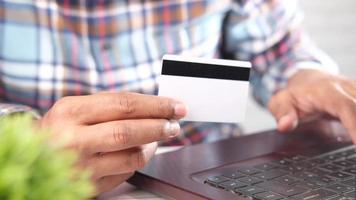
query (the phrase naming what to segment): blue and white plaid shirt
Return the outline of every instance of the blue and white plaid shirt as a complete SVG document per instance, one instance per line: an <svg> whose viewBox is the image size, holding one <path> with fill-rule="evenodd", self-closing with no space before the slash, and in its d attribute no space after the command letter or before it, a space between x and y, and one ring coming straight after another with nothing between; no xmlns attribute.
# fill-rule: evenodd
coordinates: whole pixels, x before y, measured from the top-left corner
<svg viewBox="0 0 356 200"><path fill-rule="evenodd" d="M336 71L335 65L306 38L300 27L302 16L295 0L144 0L1 0L0 4L0 99L0 113L4 115L16 111L35 109L41 113L45 112L62 96L91 94L101 91L129 91L155 95L157 91L157 77L160 72L162 55L167 53L203 57L227 57L233 59L252 61L253 69L251 81L256 99L263 104L267 103L271 95L285 85L287 79L301 68L314 68L332 72ZM235 124L184 123L183 128L185 135L171 143L176 144L187 144L224 138L237 133Z"/></svg>

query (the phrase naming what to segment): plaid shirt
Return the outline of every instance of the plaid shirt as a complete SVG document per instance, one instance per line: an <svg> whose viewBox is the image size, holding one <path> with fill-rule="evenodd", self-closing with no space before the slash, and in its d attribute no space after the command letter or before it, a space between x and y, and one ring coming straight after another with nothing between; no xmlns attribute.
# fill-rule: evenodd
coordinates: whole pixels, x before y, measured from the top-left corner
<svg viewBox="0 0 356 200"><path fill-rule="evenodd" d="M253 65L251 80L255 97L261 104L266 104L271 95L285 85L287 79L301 68L314 68L334 72L336 66L308 40L300 29L301 16L296 0L166 0L31 0L1 0L0 5L0 98L0 116L16 111L35 109L42 113L46 111L62 96L91 94L101 91L129 91L150 94L157 94L157 77L160 73L162 55L167 53L203 57L221 57L251 61ZM184 135L172 142L176 144L188 144L225 138L237 133L237 126L230 124L198 123L182 123Z"/></svg>

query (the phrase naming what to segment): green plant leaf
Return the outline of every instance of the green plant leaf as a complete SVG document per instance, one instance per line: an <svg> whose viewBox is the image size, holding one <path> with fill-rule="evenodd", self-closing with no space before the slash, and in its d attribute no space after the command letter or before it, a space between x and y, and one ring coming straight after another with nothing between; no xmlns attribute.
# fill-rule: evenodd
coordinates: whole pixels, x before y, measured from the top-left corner
<svg viewBox="0 0 356 200"><path fill-rule="evenodd" d="M48 132L33 128L32 121L30 116L17 116L15 117L8 117L0 119L0 199L17 200L45 200L49 199L64 200L73 200L88 199L93 194L94 188L89 180L90 174L88 171L78 170L73 167L77 157L75 153L71 151L61 149L57 146L50 145L46 142L49 136Z"/></svg>

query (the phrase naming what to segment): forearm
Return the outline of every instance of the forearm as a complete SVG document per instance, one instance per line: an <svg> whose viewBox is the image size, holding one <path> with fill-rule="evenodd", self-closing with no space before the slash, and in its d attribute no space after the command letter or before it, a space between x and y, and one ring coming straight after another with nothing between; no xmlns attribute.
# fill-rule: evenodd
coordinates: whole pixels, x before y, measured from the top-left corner
<svg viewBox="0 0 356 200"><path fill-rule="evenodd" d="M251 77L251 83L254 89L254 96L262 105L266 105L271 97L278 91L285 88L289 79L299 71L306 69L311 69L324 71L332 74L336 74L338 69L335 63L327 56L315 46L302 29L301 24L303 15L298 6L297 1L291 1L272 0L263 2L256 10L261 10L261 12L253 12L247 15L237 24L229 24L232 28L229 37L231 40L226 47L235 57L235 59L248 60L252 62L253 68L253 73Z"/></svg>

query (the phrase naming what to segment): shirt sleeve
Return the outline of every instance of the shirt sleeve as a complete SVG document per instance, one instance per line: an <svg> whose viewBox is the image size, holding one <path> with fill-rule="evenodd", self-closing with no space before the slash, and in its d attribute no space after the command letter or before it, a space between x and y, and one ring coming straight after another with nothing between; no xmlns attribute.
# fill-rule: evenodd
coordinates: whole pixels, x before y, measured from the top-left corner
<svg viewBox="0 0 356 200"><path fill-rule="evenodd" d="M30 114L35 119L40 119L41 117L39 113L34 109L30 107L25 105L8 103L0 102L0 118L3 117L4 117L17 114Z"/></svg>
<svg viewBox="0 0 356 200"><path fill-rule="evenodd" d="M315 69L337 74L338 70L337 65L324 53L316 47L301 28L301 24L303 16L297 0L290 0L286 1L282 0L242 0L234 2L232 9L226 18L224 36L223 52L230 58L234 59L251 61L253 68L250 80L253 90L253 94L256 100L262 105L266 105L273 94L284 87L288 79L301 69Z"/></svg>

